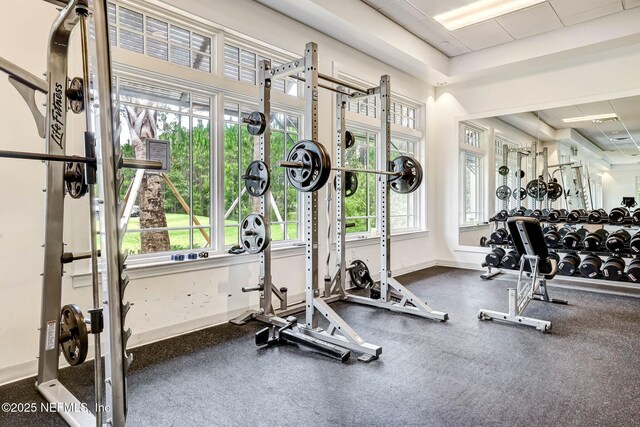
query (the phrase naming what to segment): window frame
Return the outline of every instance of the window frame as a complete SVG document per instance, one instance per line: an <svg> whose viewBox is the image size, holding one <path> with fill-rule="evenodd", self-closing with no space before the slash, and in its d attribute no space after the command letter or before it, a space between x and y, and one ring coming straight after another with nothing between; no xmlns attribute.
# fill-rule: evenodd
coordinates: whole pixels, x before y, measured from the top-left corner
<svg viewBox="0 0 640 427"><path fill-rule="evenodd" d="M459 190L460 197L459 204L460 208L459 227L468 227L477 226L483 223L487 208L486 169L487 149L487 129L464 121L459 124ZM466 198L467 190L467 160L472 157L476 159L477 163L476 182L474 192L477 196L474 211L477 215L477 221L467 221L467 202ZM478 140L477 144L468 144L466 136L468 130L474 131L478 133Z"/></svg>

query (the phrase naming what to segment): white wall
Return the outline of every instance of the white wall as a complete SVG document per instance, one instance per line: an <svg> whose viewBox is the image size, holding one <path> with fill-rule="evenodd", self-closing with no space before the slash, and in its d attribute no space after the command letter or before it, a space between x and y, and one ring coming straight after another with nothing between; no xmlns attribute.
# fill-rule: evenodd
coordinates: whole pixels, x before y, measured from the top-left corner
<svg viewBox="0 0 640 427"><path fill-rule="evenodd" d="M0 193L5 201L0 212L0 295L0 310L8 321L0 323L0 339L13 345L0 349L0 383L35 373L40 309L44 199L42 191L44 184L44 166L37 162L0 159ZM240 287L258 283L257 256L227 257L198 262L198 271L172 273L163 268L161 275L145 276L132 271L133 279L124 297L134 303L126 324L133 329L132 345L137 345L225 321L258 303L258 293L243 294ZM301 55L306 42L315 41L319 44L320 72L331 75L335 67L368 81L377 82L381 74L391 74L393 92L421 102L433 102L433 88L407 75L250 0L182 1L172 0L166 2L195 14L193 19L212 22L248 36ZM46 41L50 27L56 15L55 7L40 0L27 0L31 18L27 29L20 19L3 19L0 27L1 55L38 76L46 69ZM44 149L26 105L3 77L0 84L3 101L0 106L5 133L1 143L2 149L38 151ZM392 239L392 269L398 272L418 269L433 261L434 242L427 231L408 238ZM278 286L288 286L291 297L300 297L304 289L304 266L303 247L274 252L273 279ZM88 250L88 233L87 199L67 202L66 234L67 250ZM91 289L81 277L87 270L87 263L68 266L64 281L63 303L75 303L85 310L91 305ZM368 263L373 273L379 270L379 248L376 240L354 242L348 245L347 260L359 258ZM334 131L333 94L320 92L320 141L333 141ZM436 157L426 156L426 181L420 190L430 206L434 202ZM324 261L327 248L324 239L326 229L324 191L319 192L320 205L320 280L325 272ZM15 2L5 6L5 17L22 15L26 4ZM76 117L68 135L79 135L82 129L82 117ZM69 152L82 153L77 139L69 145ZM426 153L430 142L427 138L421 152ZM73 49L78 49L79 43L76 36ZM72 274L79 275L77 280L69 280ZM359 331L365 338L367 331Z"/></svg>
<svg viewBox="0 0 640 427"><path fill-rule="evenodd" d="M640 176L640 170L618 170L614 169L602 172L602 185L603 209L610 210L615 207L621 207L622 196L631 197L635 197L637 202L640 202L637 197L636 181L636 177Z"/></svg>
<svg viewBox="0 0 640 427"><path fill-rule="evenodd" d="M457 172L458 146L458 121L521 112L535 111L542 109L640 94L640 75L632 71L640 65L640 47L637 43L632 45L616 48L603 52L549 61L543 66L535 66L516 72L507 67L494 75L463 84L437 88L433 106L434 121L437 125L430 129L430 139L440 143L434 145L430 155L438 158L436 173L439 177L435 204L437 208L432 212L436 222L436 229L442 232L436 236L436 258L438 262L451 265L480 266L486 249L462 247L458 244L458 197L451 197L458 194L459 176Z"/></svg>

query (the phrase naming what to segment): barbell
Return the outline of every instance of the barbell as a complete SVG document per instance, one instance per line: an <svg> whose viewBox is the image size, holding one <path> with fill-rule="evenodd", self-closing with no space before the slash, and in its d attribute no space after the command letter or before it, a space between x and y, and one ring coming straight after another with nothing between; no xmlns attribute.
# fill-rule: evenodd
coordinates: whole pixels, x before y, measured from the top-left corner
<svg viewBox="0 0 640 427"><path fill-rule="evenodd" d="M402 155L394 159L389 165L389 171L342 167L332 167L330 158L322 145L310 140L303 140L294 145L287 156L287 160L278 162L278 166L286 168L289 181L298 191L307 192L317 191L326 183L331 170L358 173L365 173L391 176L390 186L393 191L402 194L410 193L416 190L422 182L423 174L422 168L419 162L410 156Z"/></svg>

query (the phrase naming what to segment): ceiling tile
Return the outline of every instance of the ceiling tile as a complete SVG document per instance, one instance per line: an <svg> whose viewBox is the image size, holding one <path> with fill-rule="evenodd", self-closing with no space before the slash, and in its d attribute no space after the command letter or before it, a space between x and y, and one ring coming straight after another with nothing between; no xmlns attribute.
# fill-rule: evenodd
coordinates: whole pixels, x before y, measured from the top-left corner
<svg viewBox="0 0 640 427"><path fill-rule="evenodd" d="M466 5L477 0L406 0L428 17L432 17L437 15Z"/></svg>
<svg viewBox="0 0 640 427"><path fill-rule="evenodd" d="M562 23L548 2L541 4L502 16L496 19L501 26L514 38L518 39L553 30L563 27Z"/></svg>
<svg viewBox="0 0 640 427"><path fill-rule="evenodd" d="M551 0L551 4L565 26L576 24L601 17L618 12L623 10L621 0Z"/></svg>
<svg viewBox="0 0 640 427"><path fill-rule="evenodd" d="M365 3L377 10L391 5L400 1L401 0L361 0Z"/></svg>
<svg viewBox="0 0 640 427"><path fill-rule="evenodd" d="M404 1L400 1L380 9L379 11L402 26L404 26L408 24L425 18L425 16L417 9Z"/></svg>
<svg viewBox="0 0 640 427"><path fill-rule="evenodd" d="M405 28L417 36L445 54L450 57L451 57L472 51L451 35L452 34L436 22L430 18L425 18L425 19L411 23L405 26Z"/></svg>
<svg viewBox="0 0 640 427"><path fill-rule="evenodd" d="M475 25L459 29L451 32L455 38L468 47L473 50L478 50L508 42L514 39L498 24L496 20L490 20Z"/></svg>
<svg viewBox="0 0 640 427"><path fill-rule="evenodd" d="M625 9L629 9L640 6L640 0L623 0L623 4Z"/></svg>

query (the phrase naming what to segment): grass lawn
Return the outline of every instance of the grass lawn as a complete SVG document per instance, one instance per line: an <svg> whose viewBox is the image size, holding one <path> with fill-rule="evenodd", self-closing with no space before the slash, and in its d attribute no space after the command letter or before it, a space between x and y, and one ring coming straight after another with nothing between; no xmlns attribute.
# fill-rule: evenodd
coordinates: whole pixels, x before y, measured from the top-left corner
<svg viewBox="0 0 640 427"><path fill-rule="evenodd" d="M130 218L128 225L128 231L125 236L122 249L127 250L132 254L137 254L141 253L141 245L140 238L142 233L130 230L140 230L139 218ZM190 236L191 230L177 230L169 231L169 237L172 251L190 249ZM166 214L167 224L168 228L189 227L189 215L185 214ZM225 227L225 245L231 245L236 244L238 239L238 232L235 226ZM193 238L194 250L208 246L206 241L199 229L193 229ZM283 240L283 228L281 224L271 226L271 236L272 240ZM297 238L297 225L287 223L289 238ZM207 226L209 219L206 217L196 216L203 226ZM203 229L208 235L210 232L210 228ZM234 225L232 221L227 221L227 225Z"/></svg>

